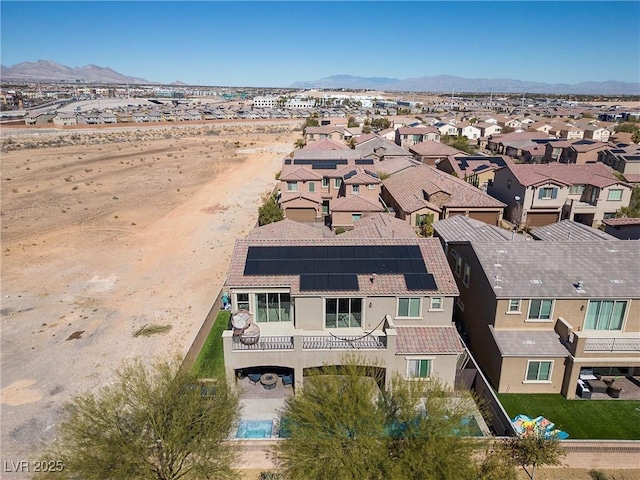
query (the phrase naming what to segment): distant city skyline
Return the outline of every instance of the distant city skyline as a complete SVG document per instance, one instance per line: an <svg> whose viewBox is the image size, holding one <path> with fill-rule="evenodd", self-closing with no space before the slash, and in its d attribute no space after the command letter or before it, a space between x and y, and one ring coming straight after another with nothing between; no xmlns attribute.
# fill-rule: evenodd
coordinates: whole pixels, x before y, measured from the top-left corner
<svg viewBox="0 0 640 480"><path fill-rule="evenodd" d="M193 85L237 85L256 87L287 87L298 81L311 81L342 74L366 77L416 78L425 76L450 75L468 78L504 78L551 83L568 83L614 81L640 83L640 1L584 2L268 2L173 2L151 1L129 2L14 2L1 1L1 63L6 66L43 59L73 67L91 64L111 68L122 74L167 84L178 81Z"/></svg>

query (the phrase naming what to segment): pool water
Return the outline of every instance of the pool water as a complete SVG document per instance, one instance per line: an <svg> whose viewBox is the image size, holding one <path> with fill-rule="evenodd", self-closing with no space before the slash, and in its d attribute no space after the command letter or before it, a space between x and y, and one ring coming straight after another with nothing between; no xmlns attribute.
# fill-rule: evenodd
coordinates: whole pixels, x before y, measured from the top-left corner
<svg viewBox="0 0 640 480"><path fill-rule="evenodd" d="M273 420L241 420L238 427L236 438L243 439L264 439L271 438L273 426Z"/></svg>
<svg viewBox="0 0 640 480"><path fill-rule="evenodd" d="M480 437L484 436L482 431L476 420L474 416L465 417L462 421L463 426L467 427L469 435L476 437Z"/></svg>

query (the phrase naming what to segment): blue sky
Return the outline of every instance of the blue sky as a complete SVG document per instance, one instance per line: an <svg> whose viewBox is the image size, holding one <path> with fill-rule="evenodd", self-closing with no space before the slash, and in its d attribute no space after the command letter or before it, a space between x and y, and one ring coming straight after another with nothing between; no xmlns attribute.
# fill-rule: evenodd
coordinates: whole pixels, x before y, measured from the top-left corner
<svg viewBox="0 0 640 480"><path fill-rule="evenodd" d="M108 2L14 2L1 0L1 63L8 67L24 61L50 60L72 67L93 64L111 68L122 74L168 83L178 80L195 85L288 86L297 81L315 80L338 74L387 77L402 79L444 74L472 78L507 78L554 83L613 80L640 83L640 1L555 2L459 1L389 2L172 2L168 1Z"/></svg>

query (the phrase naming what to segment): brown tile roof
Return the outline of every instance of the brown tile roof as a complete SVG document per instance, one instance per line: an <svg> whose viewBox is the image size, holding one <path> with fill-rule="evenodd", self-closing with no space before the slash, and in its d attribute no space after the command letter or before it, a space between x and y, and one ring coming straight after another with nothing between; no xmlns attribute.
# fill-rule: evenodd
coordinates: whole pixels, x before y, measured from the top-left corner
<svg viewBox="0 0 640 480"><path fill-rule="evenodd" d="M484 193L472 185L460 179L427 165L420 165L393 175L382 183L399 205L405 212L409 213L431 205L424 197L424 192L430 194L440 191L448 192L452 196L441 206L449 208L453 207L484 208L503 208L507 205Z"/></svg>
<svg viewBox="0 0 640 480"><path fill-rule="evenodd" d="M309 169L304 168L298 165L291 165L296 169L288 169L282 172L280 179L282 181L300 181L317 180L321 180L322 176L315 172Z"/></svg>
<svg viewBox="0 0 640 480"><path fill-rule="evenodd" d="M454 326L446 326L442 327L396 327L396 354L443 353L458 353L462 352L464 348L460 339Z"/></svg>
<svg viewBox="0 0 640 480"><path fill-rule="evenodd" d="M606 225L612 226L633 225L640 225L640 218L612 218L608 219L601 220Z"/></svg>
<svg viewBox="0 0 640 480"><path fill-rule="evenodd" d="M601 163L577 165L570 165L555 163L547 164L513 164L505 166L511 170L520 184L524 186L529 186L547 182L551 180L567 185L584 184L593 185L601 188L616 184L621 183L615 176L611 168Z"/></svg>
<svg viewBox="0 0 640 480"><path fill-rule="evenodd" d="M358 145L364 143L373 139L378 138L378 135L377 135L373 133L368 133L370 134L364 134L353 138L356 145Z"/></svg>
<svg viewBox="0 0 640 480"><path fill-rule="evenodd" d="M378 212L383 210L382 205L372 203L357 195L355 195L348 197L343 197L336 200L330 209L335 212Z"/></svg>
<svg viewBox="0 0 640 480"><path fill-rule="evenodd" d="M283 191L285 192L281 192L280 202L281 204L297 199L305 199L316 204L320 204L322 201L321 193L317 192L313 193L293 192L289 192Z"/></svg>
<svg viewBox="0 0 640 480"><path fill-rule="evenodd" d="M345 127L333 126L321 126L317 127L308 127L304 130L306 134L330 134L335 132L344 133L345 131Z"/></svg>
<svg viewBox="0 0 640 480"><path fill-rule="evenodd" d="M514 132L503 134L495 134L491 135L491 141L495 143L500 143L516 141L524 140L543 139L548 139L549 135L545 134L544 132L534 131L535 132L529 131L525 132Z"/></svg>
<svg viewBox="0 0 640 480"><path fill-rule="evenodd" d="M284 220L255 228L250 231L247 237L249 239L303 239L323 238L326 236L322 229L301 223L285 218ZM332 232L327 229L330 233Z"/></svg>
<svg viewBox="0 0 640 480"><path fill-rule="evenodd" d="M623 175L626 181L630 183L640 183L640 174L625 173L624 175Z"/></svg>
<svg viewBox="0 0 640 480"><path fill-rule="evenodd" d="M439 142L428 140L409 147L409 151L422 156L433 156L466 155L466 153L448 145Z"/></svg>
<svg viewBox="0 0 640 480"><path fill-rule="evenodd" d="M432 238L397 239L377 239L343 238L339 236L334 238L289 240L285 239L251 239L237 240L233 251L226 285L238 287L289 287L293 296L347 295L385 296L402 294L456 296L459 292L445 256L438 239ZM403 274L378 274L374 283L370 282L370 274L357 275L359 287L358 291L331 290L307 292L300 292L300 275L270 275L266 276L244 275L244 270L249 247L254 246L368 246L371 245L417 245L420 249L428 272L433 275L437 288L433 290L408 290Z"/></svg>
<svg viewBox="0 0 640 480"><path fill-rule="evenodd" d="M360 220L354 223L353 229L341 234L339 238L416 238L417 234L407 221L396 218L391 213L373 213L365 216Z"/></svg>
<svg viewBox="0 0 640 480"><path fill-rule="evenodd" d="M434 127L426 126L421 127L401 127L396 130L400 135L425 135L431 133L436 134L440 133L438 129Z"/></svg>

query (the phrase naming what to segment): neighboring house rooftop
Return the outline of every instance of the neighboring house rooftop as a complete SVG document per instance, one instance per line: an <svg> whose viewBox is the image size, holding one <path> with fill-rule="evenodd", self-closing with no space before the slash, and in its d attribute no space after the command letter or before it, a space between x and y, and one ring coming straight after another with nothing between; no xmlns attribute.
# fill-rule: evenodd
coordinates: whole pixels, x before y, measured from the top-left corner
<svg viewBox="0 0 640 480"><path fill-rule="evenodd" d="M639 298L638 282L640 275L640 252L635 241L625 241L607 242L600 241L582 242L515 242L498 244L474 242L472 246L486 276L497 298ZM580 291L576 286L578 281L583 283Z"/></svg>
<svg viewBox="0 0 640 480"><path fill-rule="evenodd" d="M310 142L302 148L305 150L319 150L323 151L340 150L347 150L350 148L343 143L334 140L329 138L323 138L323 139L315 141Z"/></svg>
<svg viewBox="0 0 640 480"><path fill-rule="evenodd" d="M506 242L520 242L529 241L530 239L523 235L492 225L487 224L481 221L467 217L463 215L456 215L452 217L434 222L433 227L438 236L446 243L454 241Z"/></svg>
<svg viewBox="0 0 640 480"><path fill-rule="evenodd" d="M385 158L395 156L411 156L410 152L406 149L399 146L383 137L377 137L366 142L356 145L355 151L359 153L363 157L369 156L373 154L380 154L382 151Z"/></svg>
<svg viewBox="0 0 640 480"><path fill-rule="evenodd" d="M640 225L640 218L613 218L609 219L603 219L602 223L609 226L621 226L636 225Z"/></svg>
<svg viewBox="0 0 640 480"><path fill-rule="evenodd" d="M495 156L467 156L464 153L462 156L458 155L449 157L449 162L460 179L491 170L496 170L505 166L508 164L513 164L513 161L508 157L503 155Z"/></svg>
<svg viewBox="0 0 640 480"><path fill-rule="evenodd" d="M475 207L479 208L488 207L498 208L505 207L505 204L486 194L467 182L427 165L420 165L398 173L383 181L385 187L405 212L413 212L427 206L431 207L435 203L427 199L432 195L439 192L443 192L449 195L448 199L438 207Z"/></svg>
<svg viewBox="0 0 640 480"><path fill-rule="evenodd" d="M394 217L391 213L376 213L365 217L353 223L353 229L340 235L340 238L416 238L417 236L414 229L405 221Z"/></svg>
<svg viewBox="0 0 640 480"><path fill-rule="evenodd" d="M298 222L286 218L283 220L265 225L251 230L246 238L251 239L314 239L325 238L334 236L333 232L327 228L321 228Z"/></svg>
<svg viewBox="0 0 640 480"><path fill-rule="evenodd" d="M509 164L505 167L511 170L521 185L526 186L532 186L548 182L551 180L567 185L578 185L582 184L591 185L601 188L616 184L621 183L614 174L611 168L601 163L594 164L574 165L570 165L554 163L547 164Z"/></svg>
<svg viewBox="0 0 640 480"><path fill-rule="evenodd" d="M561 343L557 333L553 331L519 330L495 330L492 325L488 325L502 356L514 356L530 358L543 356L556 357L566 357L569 353L565 346Z"/></svg>
<svg viewBox="0 0 640 480"><path fill-rule="evenodd" d="M347 197L341 197L334 201L331 210L334 212L379 212L383 210L383 208L379 203L375 204L359 196L354 195Z"/></svg>
<svg viewBox="0 0 640 480"><path fill-rule="evenodd" d="M466 153L448 145L431 140L426 140L410 147L409 151L422 156L452 156L467 155Z"/></svg>
<svg viewBox="0 0 640 480"><path fill-rule="evenodd" d="M550 242L579 241L603 241L619 240L614 237L598 229L567 219L558 222L552 223L548 225L534 228L531 229L530 233L535 240L540 240Z"/></svg>
<svg viewBox="0 0 640 480"><path fill-rule="evenodd" d="M227 283L231 287L289 287L293 296L345 295L356 294L371 296L381 296L409 294L422 295L458 295L458 289L437 239L366 239L337 238L301 240L286 240L248 239L236 241L231 261Z"/></svg>

